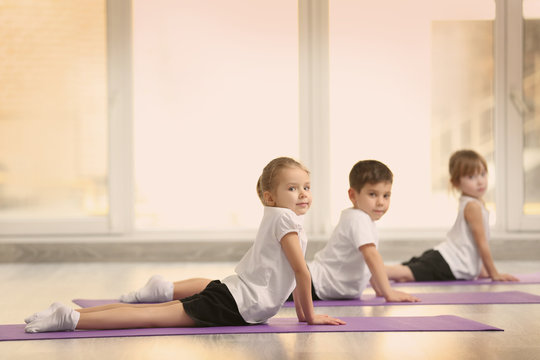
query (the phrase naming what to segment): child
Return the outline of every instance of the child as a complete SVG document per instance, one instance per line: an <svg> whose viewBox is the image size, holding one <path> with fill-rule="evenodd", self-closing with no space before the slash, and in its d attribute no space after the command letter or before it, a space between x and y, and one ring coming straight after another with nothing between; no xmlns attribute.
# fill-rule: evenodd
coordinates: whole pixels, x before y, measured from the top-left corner
<svg viewBox="0 0 540 360"><path fill-rule="evenodd" d="M173 284L158 277L152 278L140 294L130 295L143 297L150 293L169 301L156 304L132 304L120 303L75 310L55 302L50 308L26 318L26 332L39 332L84 329L114 329L156 327L178 327L244 325L263 323L277 313L289 294L293 291L298 320L310 324L345 324L340 320L324 315L315 315L312 302L310 287L310 276L304 257L307 239L302 226L303 216L311 206L310 179L308 170L295 160L288 158L276 158L265 167L257 185L257 192L264 206L264 215L254 243L235 269L236 273L222 280L193 279ZM183 294L197 294L184 298Z"/></svg>
<svg viewBox="0 0 540 360"><path fill-rule="evenodd" d="M434 248L425 252L419 257L414 257L401 265L387 266L386 269L389 279L400 282L423 281L469 280L479 277L489 277L495 281L519 281L512 275L499 273L495 267L488 243L489 237L489 215L482 198L487 188L487 164L484 158L472 150L461 150L454 153L451 157L449 163L450 182L453 188L462 193L459 202L459 210L456 221L448 233L446 240Z"/></svg>
<svg viewBox="0 0 540 360"><path fill-rule="evenodd" d="M315 254L314 261L310 262L309 267L312 277L313 295L314 299L350 299L359 298L366 287L371 274L371 283L377 296L384 296L385 300L391 302L415 302L420 300L416 297L392 289L386 276L384 264L381 256L377 250L378 238L375 222L383 216L389 207L393 179L393 175L386 165L376 160L364 160L355 164L349 175L350 188L347 193L354 207L343 210L339 221L329 241L324 248Z"/></svg>

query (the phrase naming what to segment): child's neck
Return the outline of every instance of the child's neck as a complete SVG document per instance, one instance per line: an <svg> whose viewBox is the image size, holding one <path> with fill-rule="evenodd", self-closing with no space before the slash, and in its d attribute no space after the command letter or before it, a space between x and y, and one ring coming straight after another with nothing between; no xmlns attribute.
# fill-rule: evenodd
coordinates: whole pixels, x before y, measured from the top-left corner
<svg viewBox="0 0 540 360"><path fill-rule="evenodd" d="M482 197L478 197L468 194L462 192L461 195L461 196L465 196L473 198L483 203L484 203L484 201Z"/></svg>

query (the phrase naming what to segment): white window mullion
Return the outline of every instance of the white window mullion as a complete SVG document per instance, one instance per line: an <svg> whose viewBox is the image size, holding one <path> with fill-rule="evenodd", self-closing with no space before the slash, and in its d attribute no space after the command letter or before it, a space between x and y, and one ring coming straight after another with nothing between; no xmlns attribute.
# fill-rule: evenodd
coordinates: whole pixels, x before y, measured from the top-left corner
<svg viewBox="0 0 540 360"><path fill-rule="evenodd" d="M495 161L496 193L497 215L496 230L501 232L507 230L508 216L508 208L507 185L509 181L508 170L509 158L507 142L508 138L506 123L507 113L507 25L507 0L496 0L496 12L494 30L494 51L495 75L494 73L495 85L494 93L495 99L495 122L494 127L495 139Z"/></svg>
<svg viewBox="0 0 540 360"><path fill-rule="evenodd" d="M133 194L133 126L132 95L133 91L132 70L132 13L130 0L108 0L107 5L107 38L108 72L109 126L109 190L110 206L109 210L110 228L111 233L124 233L132 231L134 207Z"/></svg>
<svg viewBox="0 0 540 360"><path fill-rule="evenodd" d="M507 226L508 230L520 230L520 224L523 212L524 191L522 150L523 152L522 125L522 117L511 98L522 97L523 36L522 9L521 1L505 0L506 20L507 24L506 31L506 60L507 76L505 94L506 104L506 125L505 129L508 159L507 166L507 184L506 188L507 210Z"/></svg>
<svg viewBox="0 0 540 360"><path fill-rule="evenodd" d="M331 231L330 213L330 194L328 190L330 186L329 124L329 0L299 0L299 86L300 160L310 168L313 188L314 202L312 208L308 214L307 228L310 233L323 236Z"/></svg>
<svg viewBox="0 0 540 360"><path fill-rule="evenodd" d="M506 188L507 210L507 229L511 231L537 230L539 225L538 217L524 215L525 190L523 154L524 147L523 130L523 103L523 63L524 24L522 0L506 0L505 4L507 20L506 45L507 62L506 107L506 124L505 131L507 147L507 184Z"/></svg>

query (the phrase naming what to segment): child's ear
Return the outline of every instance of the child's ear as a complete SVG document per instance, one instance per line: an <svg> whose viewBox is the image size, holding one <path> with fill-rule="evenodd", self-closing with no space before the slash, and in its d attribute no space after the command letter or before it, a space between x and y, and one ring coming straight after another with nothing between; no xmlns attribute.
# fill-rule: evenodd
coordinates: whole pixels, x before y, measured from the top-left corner
<svg viewBox="0 0 540 360"><path fill-rule="evenodd" d="M354 202L356 198L356 193L355 189L351 188L349 188L348 193L349 198L354 204Z"/></svg>
<svg viewBox="0 0 540 360"><path fill-rule="evenodd" d="M267 206L275 206L275 202L272 195L269 191L265 191L263 194L263 198L266 205Z"/></svg>

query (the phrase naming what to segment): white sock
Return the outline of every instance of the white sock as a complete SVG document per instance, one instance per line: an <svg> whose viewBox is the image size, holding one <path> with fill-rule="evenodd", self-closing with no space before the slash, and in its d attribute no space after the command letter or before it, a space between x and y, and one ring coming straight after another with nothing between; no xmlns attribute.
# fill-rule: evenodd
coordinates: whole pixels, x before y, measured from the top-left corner
<svg viewBox="0 0 540 360"><path fill-rule="evenodd" d="M62 305L48 316L38 318L26 325L25 331L30 333L56 331L74 331L80 318L80 313L67 306Z"/></svg>
<svg viewBox="0 0 540 360"><path fill-rule="evenodd" d="M50 307L40 312L37 312L26 318L24 320L27 324L37 319L37 318L41 318L47 316L51 314L57 309L62 306L64 305L60 304L62 303L56 302L52 304L51 303Z"/></svg>
<svg viewBox="0 0 540 360"><path fill-rule="evenodd" d="M120 301L126 303L155 303L171 301L173 300L173 295L174 285L172 282L164 280L160 275L153 275L148 281L145 286L137 291L133 291L129 293L120 296Z"/></svg>

